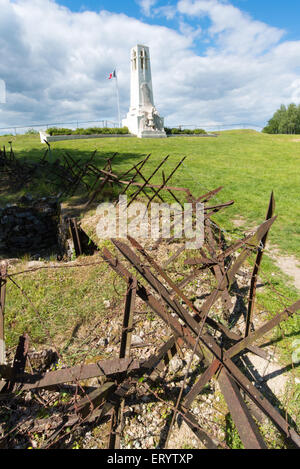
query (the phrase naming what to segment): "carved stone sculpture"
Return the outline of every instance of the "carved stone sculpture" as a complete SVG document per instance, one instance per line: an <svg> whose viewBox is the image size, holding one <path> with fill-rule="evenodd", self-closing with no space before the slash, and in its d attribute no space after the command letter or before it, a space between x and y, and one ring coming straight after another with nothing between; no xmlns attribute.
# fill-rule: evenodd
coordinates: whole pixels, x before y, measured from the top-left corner
<svg viewBox="0 0 300 469"><path fill-rule="evenodd" d="M137 45L131 51L131 98L130 109L127 115L127 118L123 120L123 126L127 126L130 132L141 138L148 137L167 137L164 128L164 122L154 105L152 83L149 49L147 46Z"/></svg>

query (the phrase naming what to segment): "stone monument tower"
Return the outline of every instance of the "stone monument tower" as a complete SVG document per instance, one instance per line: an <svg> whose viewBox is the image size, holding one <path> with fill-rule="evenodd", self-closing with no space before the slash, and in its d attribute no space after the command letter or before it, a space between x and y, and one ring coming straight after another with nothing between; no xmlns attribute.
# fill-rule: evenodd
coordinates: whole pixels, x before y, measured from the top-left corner
<svg viewBox="0 0 300 469"><path fill-rule="evenodd" d="M127 126L130 132L140 138L149 137L155 137L157 138L166 137L163 118L160 117L154 105L151 73L149 49L147 46L138 45L131 49L131 96L130 109L127 115L127 118L122 121L123 126Z"/></svg>

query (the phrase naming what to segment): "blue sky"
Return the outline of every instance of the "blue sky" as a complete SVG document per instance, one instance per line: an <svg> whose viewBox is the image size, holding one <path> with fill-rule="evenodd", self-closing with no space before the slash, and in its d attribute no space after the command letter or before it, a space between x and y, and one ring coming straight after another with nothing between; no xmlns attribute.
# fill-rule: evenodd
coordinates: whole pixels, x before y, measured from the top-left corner
<svg viewBox="0 0 300 469"><path fill-rule="evenodd" d="M248 13L255 19L286 30L288 40L296 40L300 38L299 22L300 12L300 2L296 0L263 0L233 0L230 3ZM171 21L161 17L157 17L153 18L143 15L139 2L134 0L129 1L115 0L87 0L83 1L79 0L60 0L56 2L65 6L73 11L82 11L84 10L99 11L103 9L132 16L136 18L143 18L147 17L147 21L151 23L162 24L167 26L176 25L176 21ZM177 1L173 0L166 1L157 1L155 6L168 5L176 5Z"/></svg>
<svg viewBox="0 0 300 469"><path fill-rule="evenodd" d="M155 104L167 125L228 125L242 123L251 123L263 126L281 104L300 103L300 33L297 22L300 15L300 2L268 0L135 0L128 2L101 0L0 0L0 81L4 79L6 86L6 103L0 105L0 127L44 123L92 120L117 120L115 83L107 79L108 74L117 67L121 114L124 118L128 112L130 99L130 74L129 59L131 47L140 42L150 47L152 73Z"/></svg>

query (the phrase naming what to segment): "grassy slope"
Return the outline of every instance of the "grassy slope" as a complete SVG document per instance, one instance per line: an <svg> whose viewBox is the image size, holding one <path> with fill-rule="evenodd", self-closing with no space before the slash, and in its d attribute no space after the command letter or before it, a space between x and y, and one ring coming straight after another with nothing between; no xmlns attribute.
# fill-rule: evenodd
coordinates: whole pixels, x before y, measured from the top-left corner
<svg viewBox="0 0 300 469"><path fill-rule="evenodd" d="M139 161L144 154L152 153L152 161L148 168L148 173L164 155L171 155L167 168L171 170L181 157L187 156L184 166L177 172L172 180L172 184L189 187L195 195L201 194L207 189L212 189L220 185L225 186L217 199L222 201L234 199L236 204L224 212L218 219L226 229L232 228L231 218L242 216L251 224L256 224L264 219L271 190L274 190L276 201L276 212L278 219L273 227L270 239L272 243L278 245L282 251L296 255L300 260L300 209L299 198L300 176L300 143L294 142L295 136L275 136L258 133L254 131L227 131L220 134L218 138L200 138L186 137L152 140L117 138L56 142L51 145L55 159L65 149L78 158L88 158L91 151L98 149L96 163L100 168L106 155L117 152L121 155L115 160L114 169L122 171L129 167L131 163ZM19 157L35 158L41 155L45 147L40 144L37 136L12 137L14 149ZM10 137L0 137L0 146L7 143Z"/></svg>

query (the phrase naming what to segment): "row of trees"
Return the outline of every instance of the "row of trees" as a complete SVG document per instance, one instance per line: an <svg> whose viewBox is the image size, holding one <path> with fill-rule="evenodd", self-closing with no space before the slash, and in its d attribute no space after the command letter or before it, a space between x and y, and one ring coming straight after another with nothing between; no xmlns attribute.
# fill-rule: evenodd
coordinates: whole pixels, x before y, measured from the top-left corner
<svg viewBox="0 0 300 469"><path fill-rule="evenodd" d="M263 132L271 134L300 134L300 103L297 107L297 105L293 103L287 106L281 105L279 109L275 113L271 119L269 120L267 126L263 130Z"/></svg>

